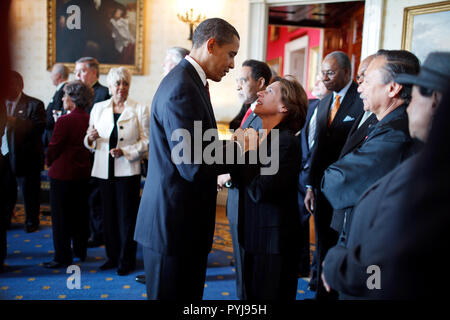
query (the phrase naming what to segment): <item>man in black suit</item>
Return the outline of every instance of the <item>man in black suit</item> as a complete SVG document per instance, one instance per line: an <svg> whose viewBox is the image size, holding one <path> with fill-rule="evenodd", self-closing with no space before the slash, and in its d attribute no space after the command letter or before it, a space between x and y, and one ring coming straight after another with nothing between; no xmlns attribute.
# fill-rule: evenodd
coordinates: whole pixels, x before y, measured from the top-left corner
<svg viewBox="0 0 450 320"><path fill-rule="evenodd" d="M230 171L223 164L207 164L203 159L202 155L207 143L199 141L205 132L214 133L215 140L218 141L217 127L210 99L207 79L219 82L234 65L234 58L239 48L239 36L235 28L221 18L206 19L196 28L193 38L193 50L162 81L153 99L151 111L149 163L149 174L152 178L146 180L138 214L134 239L143 246L148 299L183 299L200 300L203 295L207 258L212 245L215 223L215 215L217 191L217 175ZM235 150L234 144L229 145Z"/></svg>
<svg viewBox="0 0 450 320"><path fill-rule="evenodd" d="M379 122L371 128L362 144L326 169L322 181L322 190L334 209L344 210L344 220L340 242L345 242L351 222L353 208L362 194L369 186L392 170L413 153L413 144L408 131L408 117L405 109L409 103L411 95L411 87L399 84L394 81L395 76L400 73L415 74L419 73L419 60L412 53L402 50L379 50L366 71L365 80L358 88L366 108L374 113ZM379 88L387 88L392 89L386 93L381 92Z"/></svg>
<svg viewBox="0 0 450 320"><path fill-rule="evenodd" d="M69 75L69 69L61 63L56 63L53 67L50 75L52 82L56 87L56 91L47 107L46 112L46 127L44 139L44 146L47 146L51 138L55 124L56 119L64 113L64 111L62 99L64 95L64 87Z"/></svg>
<svg viewBox="0 0 450 320"><path fill-rule="evenodd" d="M320 101L317 113L317 126L315 136L315 145L311 158L311 165L309 174L306 180L307 189L304 202L307 210L314 215L318 269L318 274L321 274L321 264L328 249L335 245L338 239L338 234L330 228L333 209L320 190L320 183L325 169L331 164L337 160L355 119L359 117L363 111L363 104L357 92L357 84L351 80L351 64L347 55L339 51L335 51L326 56L322 63L322 80L327 89L334 92ZM326 293L318 278L316 299L332 297Z"/></svg>
<svg viewBox="0 0 450 320"><path fill-rule="evenodd" d="M44 153L42 141L42 137L45 126L45 109L42 101L26 95L22 92L23 88L23 80L21 75L15 71L11 71L9 75L10 81L9 88L5 103L7 108L7 125L1 151L4 158L4 173L2 178L6 187L5 191L7 194L5 203L0 204L5 206L7 214L11 218L16 203L17 195L17 184L23 195L26 216L25 227L25 232L33 232L37 230L39 225L39 220L40 204L39 200L40 188L40 173L43 169Z"/></svg>
<svg viewBox="0 0 450 320"><path fill-rule="evenodd" d="M301 246L299 273L303 276L308 276L311 270L311 276L309 290L316 291L317 273L317 259L314 251L314 257L310 268L310 223L309 225L310 214L305 207L304 200L306 192L306 184L305 180L309 173L309 169L311 165L311 156L313 148L317 121L317 107L319 104L320 100L331 93L325 86L319 75L314 86L312 93L317 99L309 99L309 104L305 124L299 135L301 147L302 157L301 171L299 175L298 198L299 211L302 223L302 231L300 240Z"/></svg>
<svg viewBox="0 0 450 320"><path fill-rule="evenodd" d="M95 103L110 99L109 89L99 83L98 79L99 77L99 63L96 58L88 57L82 57L76 61L75 68L75 74L76 78L94 89L94 99L91 107L85 111L89 113ZM98 247L104 243L103 236L103 217L101 203L100 192L96 178L91 178L89 185L90 185L90 194L89 198L90 214L90 223L91 235L88 243L88 247ZM93 157L91 160L93 164Z"/></svg>
<svg viewBox="0 0 450 320"><path fill-rule="evenodd" d="M264 62L253 60L246 60L243 64L237 82L238 95L245 109L245 113L241 119L238 127L243 129L250 128L257 130L262 129L262 124L261 120L253 111L256 105L257 93L259 91L265 90L271 79L271 71L268 65ZM228 219L230 224L230 231L232 236L233 252L235 262L236 274L236 287L237 295L240 300L247 300L243 286L242 271L242 258L244 254L242 246L239 245L238 234L239 198L239 191L238 186L233 183L229 174L225 174L218 177L218 190L225 186L228 188L228 193L226 210Z"/></svg>
<svg viewBox="0 0 450 320"><path fill-rule="evenodd" d="M375 115L364 105L364 112L355 121L350 131L347 139L341 151L339 158L340 159L360 146L364 141L368 134L369 128L376 124L378 121ZM334 209L331 224L331 228L340 233L342 232L343 222L344 222L345 210ZM364 75L371 61L374 59L375 55L370 55L361 62L358 69L356 79L359 86L361 85L364 80Z"/></svg>
<svg viewBox="0 0 450 320"><path fill-rule="evenodd" d="M353 219L348 236L347 246L338 245L331 249L325 259L323 277L326 287L337 289L342 299L368 299L441 298L440 292L447 294L447 286L426 273L430 261L448 249L446 232L449 226L448 211L448 191L446 187L449 177L448 161L450 154L447 142L448 138L448 98L445 104L442 96L447 92L450 81L450 52L436 52L430 54L425 61L419 75L400 74L395 77L395 82L401 85L413 85L411 101L407 109L411 137L427 144L430 129L438 129L430 136L430 142L435 144L425 146L424 150L404 162L395 169L367 189L354 208ZM382 68L386 72L395 68ZM372 265L378 268L367 271Z"/></svg>

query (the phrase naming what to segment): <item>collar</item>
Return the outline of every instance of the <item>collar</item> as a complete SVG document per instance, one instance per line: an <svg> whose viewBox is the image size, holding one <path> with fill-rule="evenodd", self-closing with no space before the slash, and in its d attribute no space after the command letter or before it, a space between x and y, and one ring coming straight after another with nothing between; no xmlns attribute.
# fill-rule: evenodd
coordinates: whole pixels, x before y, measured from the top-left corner
<svg viewBox="0 0 450 320"><path fill-rule="evenodd" d="M57 91L61 89L67 82L68 81L64 81L60 83L57 85Z"/></svg>
<svg viewBox="0 0 450 320"><path fill-rule="evenodd" d="M207 79L206 74L202 67L199 65L197 61L189 55L188 54L185 58L186 60L190 62L197 72L204 86L206 86Z"/></svg>
<svg viewBox="0 0 450 320"><path fill-rule="evenodd" d="M250 106L250 107L252 111L253 112L254 112L257 102L257 100L255 100Z"/></svg>
<svg viewBox="0 0 450 320"><path fill-rule="evenodd" d="M342 103L343 100L348 90L351 85L353 80L351 78L350 80L344 88L343 88L338 92L333 92L333 100L335 100L337 94L338 95L341 97L340 102Z"/></svg>
<svg viewBox="0 0 450 320"><path fill-rule="evenodd" d="M402 116L400 115L406 114L406 109L408 105L409 104L404 103L396 108L388 114L376 124L379 126L383 126L382 125L391 121L396 118Z"/></svg>

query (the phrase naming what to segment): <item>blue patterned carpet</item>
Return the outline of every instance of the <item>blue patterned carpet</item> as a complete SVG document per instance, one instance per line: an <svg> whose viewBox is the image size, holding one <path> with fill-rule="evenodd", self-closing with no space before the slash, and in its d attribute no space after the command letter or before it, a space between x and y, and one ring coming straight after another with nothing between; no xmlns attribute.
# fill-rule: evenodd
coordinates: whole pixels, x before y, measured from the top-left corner
<svg viewBox="0 0 450 320"><path fill-rule="evenodd" d="M50 222L50 217L41 215L41 225L39 231L29 234L23 232L23 209L18 206L18 211L13 221L12 229L8 232L8 254L6 260L6 271L0 275L0 299L5 300L146 300L145 286L135 281L135 276L143 273L142 250L138 246L137 269L129 275L120 277L115 273L116 269L101 272L98 267L105 262L105 251L103 247L88 249L88 256L85 262L73 261L81 268L80 289L68 289L67 282L72 273L66 273L66 269L45 269L41 263L52 260L53 254L52 232ZM209 256L204 296L203 300L236 300L235 281L235 270L232 265L231 238L226 220L218 216L213 250ZM313 293L307 290L307 281L299 278L297 299L313 298Z"/></svg>

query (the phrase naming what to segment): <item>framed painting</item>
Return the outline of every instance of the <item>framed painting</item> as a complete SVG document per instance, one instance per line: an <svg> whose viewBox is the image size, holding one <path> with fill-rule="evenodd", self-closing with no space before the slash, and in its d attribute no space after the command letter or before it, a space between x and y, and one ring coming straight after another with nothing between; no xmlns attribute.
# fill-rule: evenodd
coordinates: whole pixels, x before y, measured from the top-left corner
<svg viewBox="0 0 450 320"><path fill-rule="evenodd" d="M402 39L402 49L408 50L416 54L420 61L423 62L427 55L433 51L450 51L450 41L448 41L448 35L450 32L450 1L440 2L404 8L404 15Z"/></svg>
<svg viewBox="0 0 450 320"><path fill-rule="evenodd" d="M282 72L282 58L280 55L279 57L268 60L267 63L271 69L274 74L277 75L281 76Z"/></svg>
<svg viewBox="0 0 450 320"><path fill-rule="evenodd" d="M63 63L73 72L75 61L82 57L94 57L100 62L100 74L108 73L111 67L124 66L128 68L135 74L143 74L143 0L47 0L48 31L47 54L47 68L51 69L55 63Z"/></svg>

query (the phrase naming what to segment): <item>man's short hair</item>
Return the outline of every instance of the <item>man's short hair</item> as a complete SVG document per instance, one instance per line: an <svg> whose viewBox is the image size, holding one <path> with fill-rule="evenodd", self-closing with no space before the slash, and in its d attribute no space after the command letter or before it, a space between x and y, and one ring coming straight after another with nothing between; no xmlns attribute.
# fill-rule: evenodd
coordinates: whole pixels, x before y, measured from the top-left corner
<svg viewBox="0 0 450 320"><path fill-rule="evenodd" d="M202 46L208 39L213 38L217 41L218 45L221 46L225 44L233 43L233 37L235 36L240 39L239 35L236 29L230 24L226 21L222 19L218 18L212 18L206 20L199 24L194 33L193 38L193 49L198 48Z"/></svg>
<svg viewBox="0 0 450 320"><path fill-rule="evenodd" d="M88 68L97 70L96 71L97 77L99 77L99 64L98 60L92 57L82 57L75 62L78 63L87 63Z"/></svg>
<svg viewBox="0 0 450 320"><path fill-rule="evenodd" d="M68 79L69 75L69 71L68 67L61 63L56 63L53 67L53 69L55 73L60 75L62 79Z"/></svg>
<svg viewBox="0 0 450 320"><path fill-rule="evenodd" d="M345 70L350 70L350 74L352 69L350 60L347 54L341 51L335 51L330 53L325 57L324 61L325 60L330 58L334 58L337 62L340 67Z"/></svg>
<svg viewBox="0 0 450 320"><path fill-rule="evenodd" d="M187 55L189 55L190 51L184 48L180 47L172 47L167 50L167 54L171 54L172 56L172 61L176 64L177 64Z"/></svg>
<svg viewBox="0 0 450 320"><path fill-rule="evenodd" d="M271 80L272 74L270 67L265 63L264 62L250 59L243 62L242 67L246 66L251 68L251 77L256 81L260 78L262 77L265 81L265 86L269 85Z"/></svg>
<svg viewBox="0 0 450 320"><path fill-rule="evenodd" d="M383 83L386 84L395 81L395 77L400 74L410 74L414 75L419 73L420 69L420 63L418 58L412 53L408 51L404 50L389 50L381 49L376 53L376 57L382 56L387 60L382 69L383 71ZM399 96L406 103L410 103L411 97L412 85L407 85L403 84Z"/></svg>

